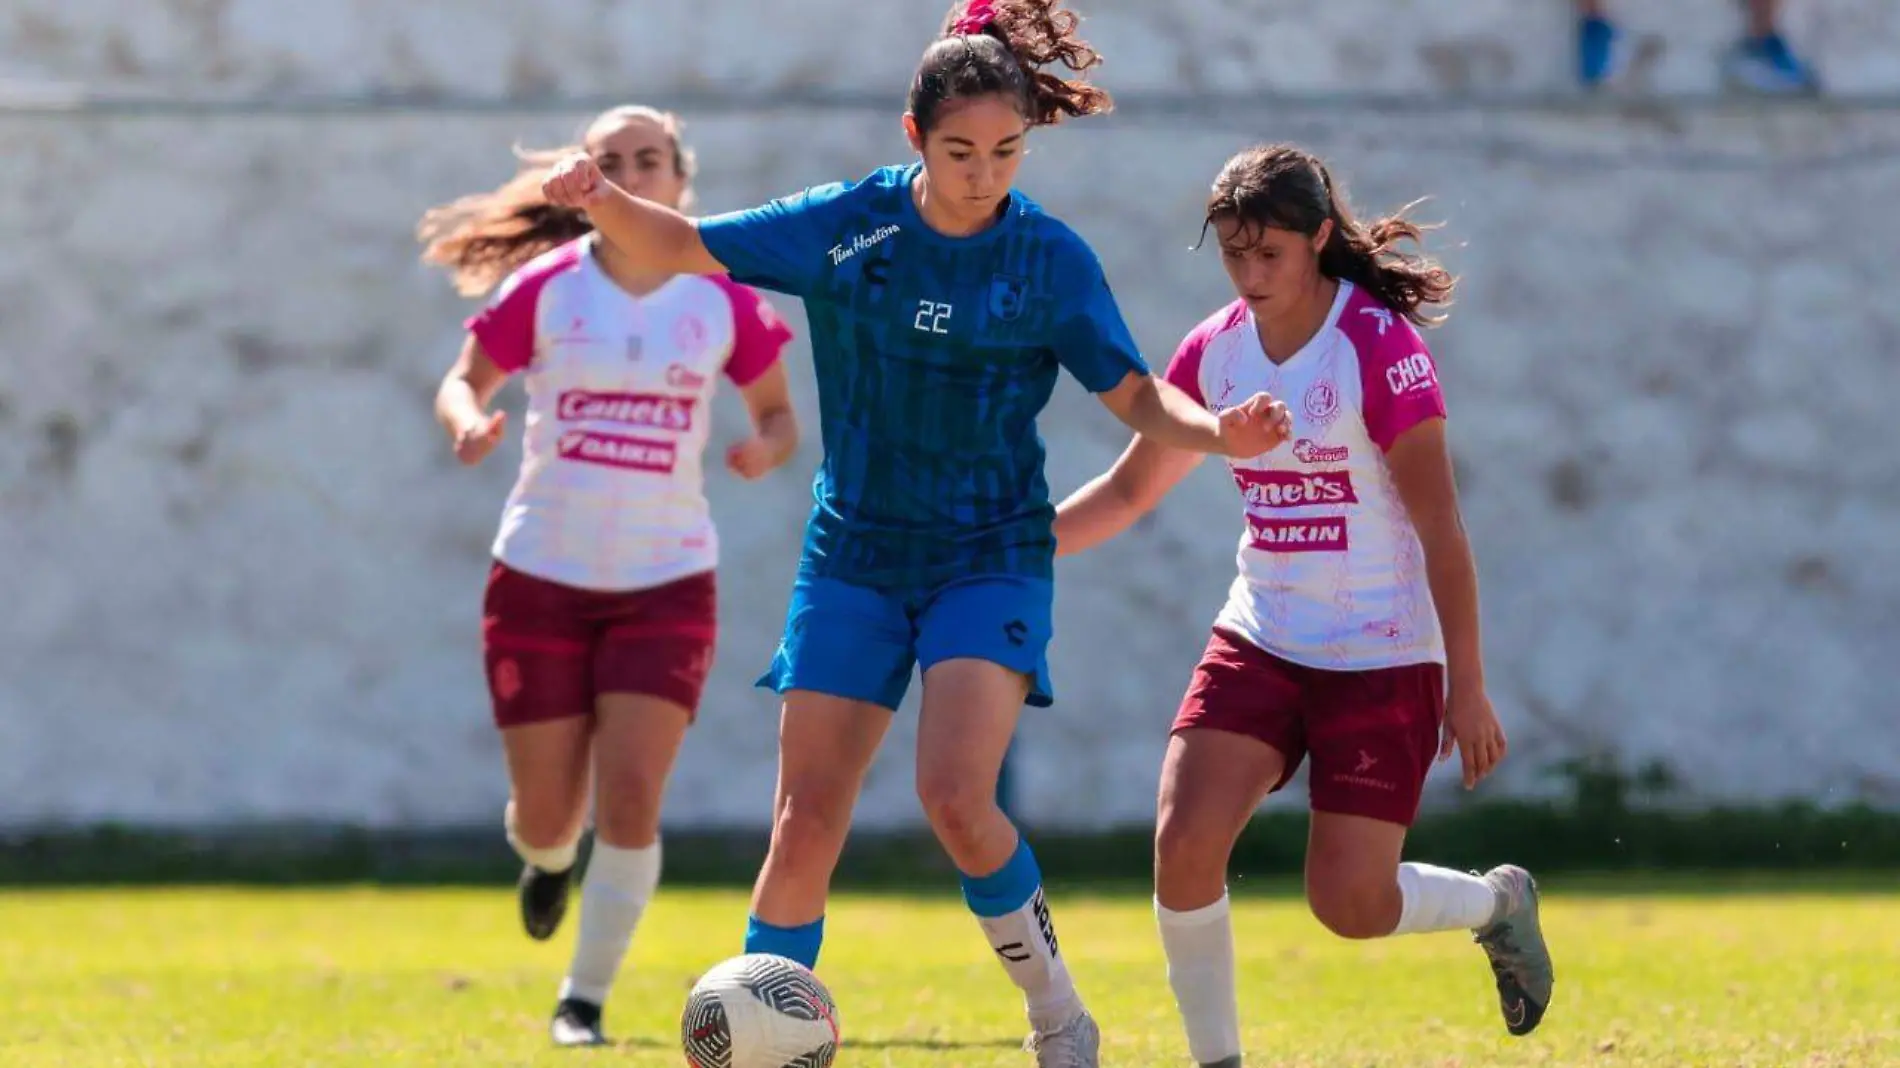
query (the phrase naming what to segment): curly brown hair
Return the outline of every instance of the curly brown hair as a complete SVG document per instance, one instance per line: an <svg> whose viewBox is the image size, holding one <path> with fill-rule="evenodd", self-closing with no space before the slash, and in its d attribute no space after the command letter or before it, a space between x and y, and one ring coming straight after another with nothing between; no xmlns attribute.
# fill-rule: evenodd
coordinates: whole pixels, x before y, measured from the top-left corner
<svg viewBox="0 0 1900 1068"><path fill-rule="evenodd" d="M690 183L696 168L694 153L683 141L684 124L675 114L639 105L624 105L602 112L587 123L572 145L550 150L514 150L521 167L516 175L492 191L468 195L427 210L415 230L424 262L448 268L459 294L476 298L489 292L518 267L544 253L592 232L593 226L581 210L551 206L541 194L541 184L549 169L566 155L583 150L586 132L604 121L638 119L653 122L664 130L672 147L674 170Z"/></svg>
<svg viewBox="0 0 1900 1068"><path fill-rule="evenodd" d="M1363 223L1353 215L1345 194L1321 158L1290 144L1270 144L1251 147L1228 159L1215 180L1207 202L1203 230L1225 219L1249 228L1271 227L1313 236L1329 218L1334 230L1319 254L1319 270L1328 277L1346 280L1368 291L1381 303L1422 327L1442 322L1444 316L1427 314L1426 306L1449 304L1457 280L1443 267L1421 252L1401 252L1396 246L1403 240L1419 245L1427 228L1403 218L1406 210Z"/></svg>
<svg viewBox="0 0 1900 1068"><path fill-rule="evenodd" d="M1078 77L1065 78L1047 68L1061 67L1078 76L1103 62L1101 55L1077 36L1080 16L1060 6L1060 0L962 0L947 14L939 39L926 50L914 77L907 107L926 134L943 105L952 100L995 94L1013 96L1026 121L1033 126L1053 125L1065 118L1107 113L1113 108L1110 94Z"/></svg>

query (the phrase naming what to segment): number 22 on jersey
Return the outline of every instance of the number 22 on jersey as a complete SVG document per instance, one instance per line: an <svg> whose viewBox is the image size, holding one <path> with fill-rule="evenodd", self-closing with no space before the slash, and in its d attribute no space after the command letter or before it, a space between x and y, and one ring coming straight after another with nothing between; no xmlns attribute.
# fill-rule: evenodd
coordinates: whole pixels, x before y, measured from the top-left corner
<svg viewBox="0 0 1900 1068"><path fill-rule="evenodd" d="M952 306L947 303L941 303L928 300L920 300L918 308L913 324L915 329L927 333L948 334L945 324L952 314Z"/></svg>

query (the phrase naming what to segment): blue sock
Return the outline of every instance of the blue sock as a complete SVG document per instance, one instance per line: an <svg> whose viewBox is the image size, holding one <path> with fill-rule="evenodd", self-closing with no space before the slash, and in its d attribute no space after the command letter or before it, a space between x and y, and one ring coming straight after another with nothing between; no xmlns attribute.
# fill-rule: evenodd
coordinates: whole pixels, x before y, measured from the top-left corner
<svg viewBox="0 0 1900 1068"><path fill-rule="evenodd" d="M769 924L755 916L749 916L744 945L744 953L765 953L785 957L798 962L809 968L815 968L823 940L824 920L822 916L816 921L798 927L782 927Z"/></svg>
<svg viewBox="0 0 1900 1068"><path fill-rule="evenodd" d="M1007 862L996 872L978 878L962 873L961 882L966 904L975 915L981 918L991 918L1008 915L1023 907L1042 884L1040 869L1026 840L1019 836L1018 846Z"/></svg>

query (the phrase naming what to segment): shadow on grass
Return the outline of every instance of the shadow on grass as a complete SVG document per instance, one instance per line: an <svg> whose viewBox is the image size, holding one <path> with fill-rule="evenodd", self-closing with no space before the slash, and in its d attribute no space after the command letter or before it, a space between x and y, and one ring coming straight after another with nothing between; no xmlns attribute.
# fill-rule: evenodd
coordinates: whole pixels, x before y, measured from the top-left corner
<svg viewBox="0 0 1900 1068"><path fill-rule="evenodd" d="M948 1051L972 1049L1001 1049L1010 1050L1021 1049L1022 1039L976 1039L960 1040L906 1037L900 1036L888 1038L846 1039L840 1044L842 1050L895 1050Z"/></svg>

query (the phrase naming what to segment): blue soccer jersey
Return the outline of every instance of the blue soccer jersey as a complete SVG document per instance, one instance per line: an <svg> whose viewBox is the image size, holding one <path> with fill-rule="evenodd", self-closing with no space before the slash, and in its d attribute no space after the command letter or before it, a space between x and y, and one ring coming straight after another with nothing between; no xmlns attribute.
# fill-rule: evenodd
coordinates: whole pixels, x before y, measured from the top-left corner
<svg viewBox="0 0 1900 1068"><path fill-rule="evenodd" d="M1004 216L980 234L959 238L942 235L923 223L910 192L920 164L882 168L860 181L817 187L753 209L700 220L703 242L737 280L802 299L810 322L824 448L801 571L876 588L922 588L976 573L1050 577L1054 557L1053 512L1043 471L1044 447L1035 425L1063 367L1094 393L1113 389L1131 372L1148 373L1092 250L1071 230L1020 193L1012 193Z"/></svg>

